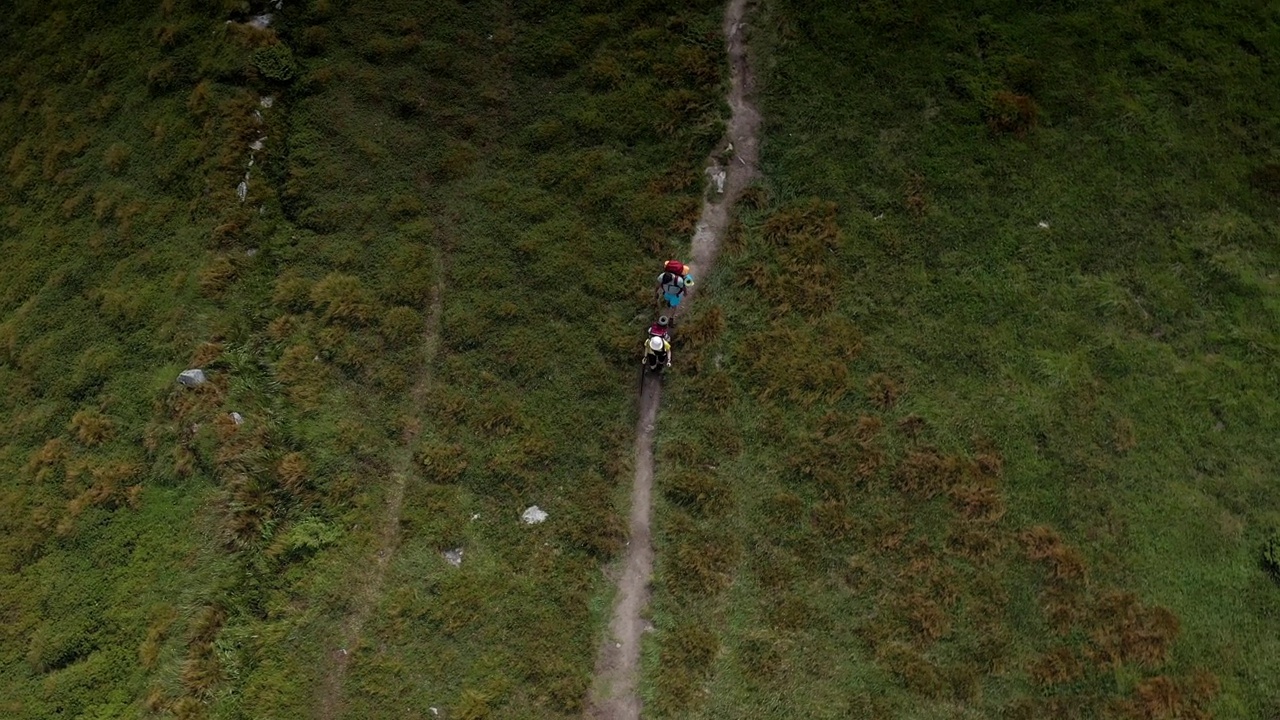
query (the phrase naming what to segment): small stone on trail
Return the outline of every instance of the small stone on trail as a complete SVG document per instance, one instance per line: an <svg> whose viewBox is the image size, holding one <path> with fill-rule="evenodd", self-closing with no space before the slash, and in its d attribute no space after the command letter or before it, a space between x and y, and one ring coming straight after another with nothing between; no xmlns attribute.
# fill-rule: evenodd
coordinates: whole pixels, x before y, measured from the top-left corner
<svg viewBox="0 0 1280 720"><path fill-rule="evenodd" d="M189 369L182 372L177 378L177 382L187 387L194 387L204 383L207 379L202 369Z"/></svg>
<svg viewBox="0 0 1280 720"><path fill-rule="evenodd" d="M716 166L706 168L706 173L710 175L716 186L717 193L722 194L724 191L724 186L727 175L725 169Z"/></svg>
<svg viewBox="0 0 1280 720"><path fill-rule="evenodd" d="M527 524L539 524L547 519L548 514L537 506L535 505L526 509L521 516L522 521Z"/></svg>
<svg viewBox="0 0 1280 720"><path fill-rule="evenodd" d="M454 567L460 567L463 558L464 548L455 548L455 549L444 551L442 554L445 560Z"/></svg>
<svg viewBox="0 0 1280 720"><path fill-rule="evenodd" d="M229 415L234 424L238 426L243 424L244 420L243 416L237 412L231 412Z"/></svg>

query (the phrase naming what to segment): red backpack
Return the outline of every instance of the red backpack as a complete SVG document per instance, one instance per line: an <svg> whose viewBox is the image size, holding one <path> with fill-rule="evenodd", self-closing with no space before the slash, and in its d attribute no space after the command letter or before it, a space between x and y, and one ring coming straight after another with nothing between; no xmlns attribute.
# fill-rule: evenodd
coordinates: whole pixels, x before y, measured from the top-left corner
<svg viewBox="0 0 1280 720"><path fill-rule="evenodd" d="M685 265L681 262L677 260L667 260L664 266L664 271L672 273L680 277L685 276Z"/></svg>

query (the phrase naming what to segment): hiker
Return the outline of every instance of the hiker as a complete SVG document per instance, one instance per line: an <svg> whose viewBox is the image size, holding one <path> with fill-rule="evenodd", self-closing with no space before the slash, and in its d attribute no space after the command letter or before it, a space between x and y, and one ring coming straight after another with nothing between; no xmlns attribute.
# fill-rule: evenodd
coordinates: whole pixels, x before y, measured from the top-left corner
<svg viewBox="0 0 1280 720"><path fill-rule="evenodd" d="M651 336L646 341L644 354L641 362L654 371L663 365L670 368L672 359L671 348L668 340L660 336Z"/></svg>
<svg viewBox="0 0 1280 720"><path fill-rule="evenodd" d="M648 330L648 338L658 337L669 341L669 336L672 325L670 318L665 315L659 317L657 321L650 326Z"/></svg>
<svg viewBox="0 0 1280 720"><path fill-rule="evenodd" d="M664 269L658 278L657 296L666 302L666 306L672 308L678 307L688 287L693 286L692 268L676 260L668 260L664 265Z"/></svg>

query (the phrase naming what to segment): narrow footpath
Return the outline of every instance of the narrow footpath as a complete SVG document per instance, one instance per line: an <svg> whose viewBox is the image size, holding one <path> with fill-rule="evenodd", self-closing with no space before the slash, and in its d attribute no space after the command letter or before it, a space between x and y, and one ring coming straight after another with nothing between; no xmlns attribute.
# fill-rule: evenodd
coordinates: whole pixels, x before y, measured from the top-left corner
<svg viewBox="0 0 1280 720"><path fill-rule="evenodd" d="M596 665L596 674L587 703L586 716L598 720L639 720L643 704L638 693L641 641L645 624L642 615L649 601L653 556L650 525L651 521L653 474L653 436L661 395L661 383L647 376L641 393L639 420L636 431L635 466L629 522L629 539L607 636L601 646ZM730 87L727 100L731 109L726 138L720 147L732 149L712 156L707 169L711 177L724 172L723 193L717 193L704 202L691 244L692 265L701 278L709 277L734 206L742 192L758 174L760 115L753 103L755 79L747 54L745 31L748 0L731 0L726 8L723 25L730 65ZM691 302L698 286L693 287L683 306ZM716 155L727 159L722 166Z"/></svg>
<svg viewBox="0 0 1280 720"><path fill-rule="evenodd" d="M416 421L424 411L427 391L431 378L431 369L440 341L441 303L443 268L437 258L437 281L432 290L428 314L423 331L422 371L411 393L411 412L414 419L405 430L402 439L402 449L396 461L374 557L364 569L355 585L361 589L352 608L342 622L341 646L333 649L327 658L323 679L316 700L314 716L320 720L335 720L342 717L344 709L343 692L349 664L360 643L364 626L380 599L388 567L400 542L400 519L405 489L412 469L412 454L420 428Z"/></svg>

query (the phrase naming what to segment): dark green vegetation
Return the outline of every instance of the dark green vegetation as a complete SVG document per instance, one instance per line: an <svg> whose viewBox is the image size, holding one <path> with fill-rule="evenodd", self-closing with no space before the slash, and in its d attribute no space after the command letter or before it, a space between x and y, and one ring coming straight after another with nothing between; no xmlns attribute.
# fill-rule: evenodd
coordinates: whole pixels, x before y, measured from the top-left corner
<svg viewBox="0 0 1280 720"><path fill-rule="evenodd" d="M755 20L766 125L763 186L740 211L742 221L682 335L688 363L667 395L659 439L657 632L649 656L649 701L664 717L1159 718L1262 718L1280 714L1280 588L1264 568L1263 551L1280 519L1277 383L1280 379L1279 197L1280 19L1274 4L1186 2L1060 3L802 2L767 0Z"/></svg>
<svg viewBox="0 0 1280 720"><path fill-rule="evenodd" d="M626 480L643 290L655 260L686 240L696 215L702 158L720 134L722 50L715 2L288 2L266 30L245 23L260 4L165 2L24 2L8 11L0 33L0 147L3 151L0 312L0 542L5 620L0 641L0 714L11 718L328 717L341 701L350 717L429 717L432 705L456 717L553 717L578 713L594 660L592 603L605 593L599 570L621 542L615 485ZM366 620L342 683L335 669L347 626L357 616ZM360 607L378 552L395 552L380 593ZM203 366L211 381L191 391L173 384L178 371ZM388 495L405 488L399 526L386 536ZM535 502L552 516L536 528L518 524L519 512ZM448 567L440 552L463 546L462 568Z"/></svg>

